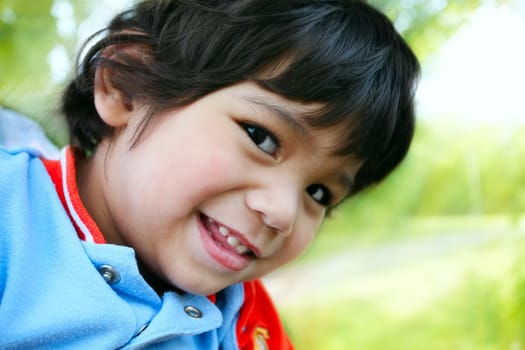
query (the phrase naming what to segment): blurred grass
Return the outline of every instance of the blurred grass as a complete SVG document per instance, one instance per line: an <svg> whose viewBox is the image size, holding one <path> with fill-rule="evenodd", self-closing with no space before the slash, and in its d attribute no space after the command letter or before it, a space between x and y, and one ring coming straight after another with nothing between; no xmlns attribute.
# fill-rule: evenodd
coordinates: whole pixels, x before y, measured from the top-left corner
<svg viewBox="0 0 525 350"><path fill-rule="evenodd" d="M326 220L312 245L306 253L299 259L298 263L317 259L321 259L325 256L349 247L372 247L393 242L397 242L409 239L460 233L514 230L525 226L525 215L521 220L514 215L505 214L497 215L445 216L434 216L405 218L397 222L386 225L382 222L372 222L368 225L357 225L353 224L350 217L341 213Z"/></svg>
<svg viewBox="0 0 525 350"><path fill-rule="evenodd" d="M281 311L298 349L305 350L311 349L418 350L447 350L452 349L493 350L500 349L517 350L525 348L525 261L521 252L525 249L525 231L517 230L507 238L469 250L426 260L420 264L403 266L374 275L351 278L345 282L347 293L335 293L324 299L318 298L313 302L307 300L295 302L291 305L281 305Z"/></svg>

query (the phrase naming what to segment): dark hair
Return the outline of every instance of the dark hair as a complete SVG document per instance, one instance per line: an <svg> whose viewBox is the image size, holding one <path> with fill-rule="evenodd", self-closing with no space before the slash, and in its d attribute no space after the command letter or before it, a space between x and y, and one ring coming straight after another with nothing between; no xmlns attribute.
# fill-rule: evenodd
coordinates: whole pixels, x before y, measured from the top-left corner
<svg viewBox="0 0 525 350"><path fill-rule="evenodd" d="M147 0L116 16L105 30L93 36L103 35L85 54L75 77L64 93L62 109L68 123L72 142L86 152L93 151L101 139L111 134L112 129L101 120L94 106L93 87L95 70L101 64L113 70L113 84L131 99L143 102L149 112L143 126L159 111L189 104L217 89L242 81L250 80L275 93L299 102L319 102L323 107L315 113L306 117L312 127L335 127L342 141L337 154L354 156L364 162L356 177L354 192L381 180L401 162L408 150L414 132L414 94L420 68L416 57L385 15L363 1L347 0L196 0ZM99 54L107 47L132 44L140 48L140 54L123 54L116 60L110 60ZM278 65L275 75L261 74Z"/></svg>

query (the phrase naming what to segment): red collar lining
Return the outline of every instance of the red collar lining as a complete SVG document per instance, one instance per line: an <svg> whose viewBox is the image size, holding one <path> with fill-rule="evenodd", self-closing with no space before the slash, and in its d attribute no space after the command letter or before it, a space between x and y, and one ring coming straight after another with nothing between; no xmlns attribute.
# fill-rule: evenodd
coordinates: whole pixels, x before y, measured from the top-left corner
<svg viewBox="0 0 525 350"><path fill-rule="evenodd" d="M76 182L76 176L75 161L73 151L70 147L64 147L61 152L59 160L51 160L43 159L43 162L56 188L59 197L75 228L80 239L88 242L101 243L106 243L105 239L100 230L84 206L80 198Z"/></svg>

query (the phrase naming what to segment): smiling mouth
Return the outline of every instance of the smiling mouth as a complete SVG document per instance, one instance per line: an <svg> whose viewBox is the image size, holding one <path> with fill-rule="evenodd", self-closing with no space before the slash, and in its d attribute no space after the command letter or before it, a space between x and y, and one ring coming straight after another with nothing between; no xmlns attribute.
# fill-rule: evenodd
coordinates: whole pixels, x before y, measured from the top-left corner
<svg viewBox="0 0 525 350"><path fill-rule="evenodd" d="M253 258L257 256L250 248L243 244L241 242L238 237L233 234L230 229L222 225L211 218L201 213L200 214L200 218L206 229L209 235L214 241L217 245L232 252L244 257Z"/></svg>

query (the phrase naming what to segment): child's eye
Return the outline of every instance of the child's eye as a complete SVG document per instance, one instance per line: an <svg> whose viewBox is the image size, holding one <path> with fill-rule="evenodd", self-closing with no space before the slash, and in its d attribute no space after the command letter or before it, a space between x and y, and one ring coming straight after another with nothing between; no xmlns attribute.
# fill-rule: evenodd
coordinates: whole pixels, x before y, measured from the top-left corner
<svg viewBox="0 0 525 350"><path fill-rule="evenodd" d="M307 188L307 191L310 196L316 201L320 204L324 206L328 206L330 203L331 199L331 195L329 191L325 186L315 184L317 185L312 185Z"/></svg>
<svg viewBox="0 0 525 350"><path fill-rule="evenodd" d="M268 131L262 127L247 123L243 123L240 125L244 128L248 135L258 148L259 148L264 152L270 155L274 156L276 153L279 146L279 143L275 136Z"/></svg>

